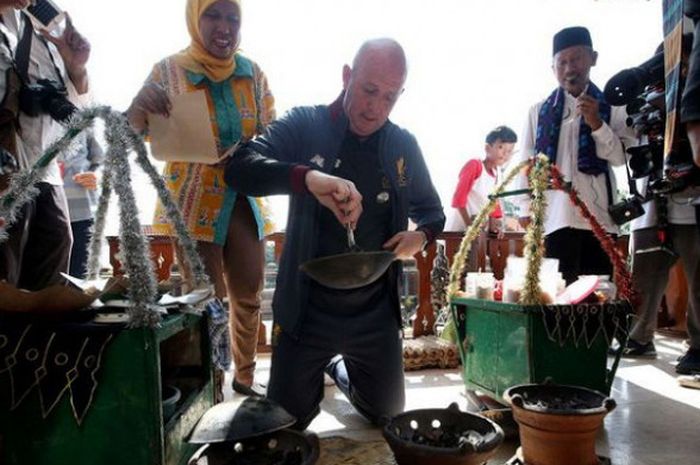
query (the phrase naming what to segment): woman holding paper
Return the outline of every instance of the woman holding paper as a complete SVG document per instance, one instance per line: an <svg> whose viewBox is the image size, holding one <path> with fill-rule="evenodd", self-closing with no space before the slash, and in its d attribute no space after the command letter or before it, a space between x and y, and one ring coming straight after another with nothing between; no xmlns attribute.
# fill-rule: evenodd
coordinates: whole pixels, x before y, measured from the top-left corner
<svg viewBox="0 0 700 465"><path fill-rule="evenodd" d="M186 8L187 25L191 40L188 48L157 63L143 87L136 96L126 114L135 129L146 132L152 122L152 150L156 142L156 120L160 117L158 137L163 137L162 116L176 126L187 125L187 115L190 110L196 115L196 92L202 93L212 131L205 130L200 139L204 141L213 136L219 157L227 154L238 142L247 140L259 133L275 116L274 101L265 76L256 63L239 53L241 15L240 0L188 0ZM198 249L218 296L223 299L228 293L233 360L235 365L233 389L247 395L262 395L253 383L264 274L264 235L272 229L270 218L262 200L239 195L224 184L224 163L212 160L209 154L178 153L165 165L164 179L181 211L192 238L198 241ZM155 212L154 231L160 234L175 235L160 203ZM172 132L187 132L176 128ZM190 105L183 109L177 105Z"/></svg>

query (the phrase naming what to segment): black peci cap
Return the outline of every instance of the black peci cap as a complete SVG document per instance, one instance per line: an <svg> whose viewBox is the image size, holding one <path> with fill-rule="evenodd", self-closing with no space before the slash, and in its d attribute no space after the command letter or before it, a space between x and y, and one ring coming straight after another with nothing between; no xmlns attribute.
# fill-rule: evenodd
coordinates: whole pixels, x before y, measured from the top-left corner
<svg viewBox="0 0 700 465"><path fill-rule="evenodd" d="M559 52L569 47L581 45L592 47L592 40L589 32L587 28L578 26L563 29L554 35L553 42L553 55L555 55Z"/></svg>

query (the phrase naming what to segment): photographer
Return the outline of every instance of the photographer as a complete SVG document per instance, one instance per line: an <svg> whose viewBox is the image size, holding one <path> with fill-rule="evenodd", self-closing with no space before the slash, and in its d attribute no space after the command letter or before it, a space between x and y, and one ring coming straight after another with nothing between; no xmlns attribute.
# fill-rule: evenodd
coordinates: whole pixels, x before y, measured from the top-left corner
<svg viewBox="0 0 700 465"><path fill-rule="evenodd" d="M17 169L18 149L18 113L20 82L13 65L13 52L17 42L13 40L13 36L0 21L0 193L6 188L9 181L9 175ZM10 11L15 5L22 6L25 1L28 5L29 0L22 0L19 4L17 0L0 0L0 14L5 11Z"/></svg>
<svg viewBox="0 0 700 465"><path fill-rule="evenodd" d="M69 100L85 105L88 95L88 80L86 66L90 52L89 43L77 32L68 17L63 31L56 37L38 27L21 8L27 3L17 0L11 3L12 8L3 9L0 18L13 46L14 68L21 81L19 125L24 154L17 159L20 169L29 169L39 158L54 140L60 137L64 129L62 124L76 108ZM39 193L35 199L23 208L16 222L8 229L9 239L0 246L0 280L5 279L15 286L29 290L38 290L60 281L60 272L67 272L72 240L65 193L58 165L55 160L49 164L37 186Z"/></svg>
<svg viewBox="0 0 700 465"><path fill-rule="evenodd" d="M695 29L694 38L690 60L690 64L687 82L683 93L681 105L681 122L686 124L687 132L692 148L695 164L700 166L700 0L685 0L684 5L684 11L686 15L693 20Z"/></svg>
<svg viewBox="0 0 700 465"><path fill-rule="evenodd" d="M689 290L688 331L691 343L689 350L680 360L676 368L677 373L686 374L700 372L700 236L697 231L694 208L690 203L685 191L662 197L656 197L644 204L645 214L632 222L632 269L634 286L640 298L637 309L638 319L633 326L622 356L630 357L655 357L656 353L653 338L657 323L657 312L669 280L669 272L680 258L687 277ZM641 193L645 195L644 186Z"/></svg>
<svg viewBox="0 0 700 465"><path fill-rule="evenodd" d="M664 155L666 119L664 69L664 48L661 44L651 59L637 67L622 71L611 78L606 87L606 95L611 94L611 100L618 97L628 105L630 123L637 131L643 144L629 149L630 189L637 201L643 201L643 214L632 222L632 264L633 284L639 296L637 307L637 318L622 354L627 357L656 357L653 339L657 323L657 311L668 283L670 270L680 258L688 279L690 307L688 317L688 331L690 338L690 349L680 359L675 371L682 374L700 373L700 244L695 211L696 179L691 175L678 176L680 166L690 165L690 146L680 137L674 141L673 148L668 155ZM681 42L680 69L680 89L687 76L687 64L693 40L691 35L684 35Z"/></svg>

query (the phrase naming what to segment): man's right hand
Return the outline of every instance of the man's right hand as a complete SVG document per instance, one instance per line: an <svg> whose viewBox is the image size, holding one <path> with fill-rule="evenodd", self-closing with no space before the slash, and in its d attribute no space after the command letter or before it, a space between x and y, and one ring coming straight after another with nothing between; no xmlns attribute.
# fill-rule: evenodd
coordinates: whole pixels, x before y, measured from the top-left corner
<svg viewBox="0 0 700 465"><path fill-rule="evenodd" d="M80 34L75 28L69 15L66 15L66 26L60 37L55 37L46 30L40 31L44 38L55 45L60 54L70 78L79 94L85 94L88 90L88 80L86 66L90 56L91 48L90 44L85 37Z"/></svg>
<svg viewBox="0 0 700 465"><path fill-rule="evenodd" d="M362 196L351 181L314 170L310 170L306 175L305 182L308 189L321 204L332 211L341 224L353 227L357 222L362 212Z"/></svg>
<svg viewBox="0 0 700 465"><path fill-rule="evenodd" d="M144 130L147 126L147 114L151 113L169 117L172 104L165 90L160 84L153 82L149 82L144 85L133 100L127 112L127 116L132 126L138 130Z"/></svg>

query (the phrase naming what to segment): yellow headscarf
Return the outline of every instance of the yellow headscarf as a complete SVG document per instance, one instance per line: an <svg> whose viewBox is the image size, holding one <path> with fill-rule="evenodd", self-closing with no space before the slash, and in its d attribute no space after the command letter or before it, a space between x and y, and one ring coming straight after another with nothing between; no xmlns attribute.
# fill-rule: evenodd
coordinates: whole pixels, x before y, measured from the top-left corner
<svg viewBox="0 0 700 465"><path fill-rule="evenodd" d="M191 38L191 42L189 47L175 55L175 61L181 66L188 70L196 73L205 75L214 82L219 82L227 78L232 75L235 69L235 61L233 56L226 59L222 59L215 57L208 53L204 45L199 28L199 20L201 16L207 8L218 0L188 0L186 8L186 17L188 30ZM241 10L240 0L226 0L234 4Z"/></svg>

